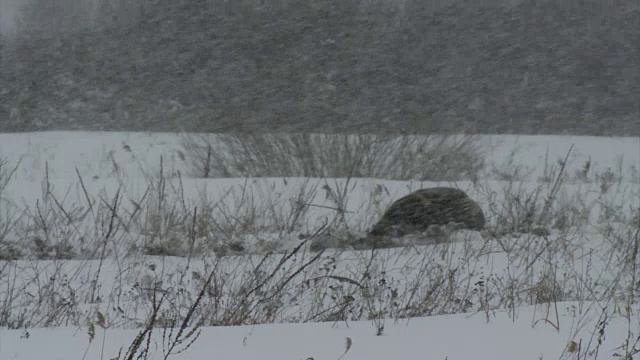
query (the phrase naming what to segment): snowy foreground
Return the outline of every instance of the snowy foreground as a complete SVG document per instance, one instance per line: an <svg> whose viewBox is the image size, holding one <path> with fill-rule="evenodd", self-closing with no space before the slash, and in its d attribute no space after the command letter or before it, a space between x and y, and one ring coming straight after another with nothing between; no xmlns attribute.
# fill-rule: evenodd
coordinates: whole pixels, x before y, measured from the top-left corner
<svg viewBox="0 0 640 360"><path fill-rule="evenodd" d="M149 329L133 358L166 359L385 359L640 359L640 240L640 139L544 136L481 136L487 163L480 179L442 182L394 181L367 178L343 179L264 178L258 179L197 179L189 176L190 166L178 134L53 132L49 133L0 134L0 256L0 359L124 359L139 333ZM441 235L447 240L403 239L404 247L374 251L330 247L323 253L316 253L311 245L321 230L334 237L347 233L363 234L393 200L418 188L434 186L458 186L483 207L491 232L463 231ZM545 228L543 233L530 232L531 226ZM191 316L181 333L182 319Z"/></svg>
<svg viewBox="0 0 640 360"><path fill-rule="evenodd" d="M374 337L371 325L366 322L350 323L348 327L343 324L318 323L314 324L276 324L230 327L212 327L204 329L198 341L187 351L171 358L188 360L213 359L245 360L254 359L276 360L287 359L347 359L488 359L495 360L530 359L553 359L560 358L571 339L575 320L568 310L577 304L560 304L562 313L560 331L542 323L532 326L532 322L539 317L532 308L522 308L515 323L504 314L494 314L488 323L482 316L455 315L413 319L389 325L383 336ZM135 337L136 330L100 330L90 345L84 329L69 328L2 331L2 359L81 359L108 359L116 356L121 347ZM609 325L606 338L600 350L607 360L619 345L615 340L625 338L627 329L624 321L617 320ZM162 338L160 334L154 338L152 358L162 358ZM351 339L351 349L345 354L347 338ZM591 340L591 333L584 331L585 341ZM566 358L573 358L574 354L568 354Z"/></svg>

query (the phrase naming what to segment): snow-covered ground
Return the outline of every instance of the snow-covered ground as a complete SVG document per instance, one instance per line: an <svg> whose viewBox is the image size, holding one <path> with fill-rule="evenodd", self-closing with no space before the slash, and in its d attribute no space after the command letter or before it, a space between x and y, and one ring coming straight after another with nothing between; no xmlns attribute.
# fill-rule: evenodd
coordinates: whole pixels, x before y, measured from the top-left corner
<svg viewBox="0 0 640 360"><path fill-rule="evenodd" d="M132 175L144 170L147 174L158 170L161 155L168 174L180 170L185 172L189 166L181 158L181 135L173 133L109 133L87 132L45 132L32 133L0 134L0 154L11 162L22 161L23 165L17 175L20 181L41 181L45 171L45 164L49 163L50 177L55 178L74 178L76 166L82 170L84 175L101 179L113 177L119 173ZM585 161L591 160L592 171L601 172L609 168L615 171L620 166L630 178L633 167L640 168L640 140L632 137L617 138L612 137L501 135L477 135L487 152L488 168L504 168L509 162L535 170L531 178L543 177L545 165L551 165L564 158L573 144L569 162L571 172L581 169ZM118 169L114 169L114 163L118 164Z"/></svg>
<svg viewBox="0 0 640 360"><path fill-rule="evenodd" d="M433 182L345 179L266 178L258 179L188 179L189 163L178 134L52 132L0 135L0 159L5 158L4 172L18 166L0 195L0 359L121 359L138 333L147 323L160 294L165 294L149 344L149 359L162 359L177 328L163 336L163 327L184 318L193 302L200 301L192 319L203 319L201 334L189 348L169 359L355 359L422 358L445 359L608 359L640 348L638 257L633 257L640 205L640 139L561 136L481 136L479 140L486 155L486 168L479 181ZM416 189L439 185L458 186L480 203L495 234L462 231L451 235L443 245L413 239L407 247L380 251L328 250L318 258L306 245L291 257L285 256L316 230L345 226L359 234L366 230L393 200ZM532 210L550 233L542 236L519 232L519 226ZM211 241L221 239L242 245L242 250L214 247ZM568 153L561 183L554 178ZM20 253L19 260L7 261L9 248ZM576 352L564 352L573 340L580 346ZM549 202L548 219L538 216ZM181 350L194 338L188 338L173 351ZM333 195L345 192L344 203ZM602 344L595 353L601 329ZM618 349L627 339L628 350ZM196 300L205 283L205 295ZM589 161L588 176L582 171ZM213 272L212 283L204 281Z"/></svg>
<svg viewBox="0 0 640 360"><path fill-rule="evenodd" d="M563 304L560 332L548 325L542 323L532 326L532 322L539 318L530 307L520 310L519 318L513 321L506 314L498 313L487 322L481 315L455 315L420 318L389 324L383 336L375 336L368 322L350 323L348 327L343 323L287 324L272 324L249 326L204 328L198 341L187 351L171 358L189 360L216 359L229 360L334 359L383 359L529 359L533 360L562 358L563 352L573 337L571 327L575 320L570 309L576 304ZM136 335L136 330L98 330L91 344L85 329L71 328L2 331L2 359L47 359L56 360L79 359L109 359L117 355L121 347L129 343ZM619 345L616 340L626 338L626 326L623 321L615 320L608 325L605 339L600 350L608 360ZM158 334L155 339L150 358L163 358L162 335ZM351 347L345 355L347 338L351 338ZM565 358L578 358L570 353ZM588 335L583 342L591 340Z"/></svg>

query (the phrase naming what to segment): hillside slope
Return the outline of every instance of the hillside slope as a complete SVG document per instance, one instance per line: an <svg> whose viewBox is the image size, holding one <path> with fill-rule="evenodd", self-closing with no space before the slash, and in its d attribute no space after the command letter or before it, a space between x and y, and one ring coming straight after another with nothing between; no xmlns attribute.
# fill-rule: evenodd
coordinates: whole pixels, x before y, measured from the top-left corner
<svg viewBox="0 0 640 360"><path fill-rule="evenodd" d="M341 131L399 129L414 131L473 129L481 132L518 133L562 133L604 135L640 135L640 7L634 0L538 1L523 1L512 6L467 0L441 1L445 6L428 6L421 0L407 0L400 5L352 0L285 0L266 2L256 0L232 2L197 0L184 0L171 5L147 6L134 21L60 31L54 25L3 37L1 45L2 66L0 72L0 131L56 130L215 131L246 129Z"/></svg>

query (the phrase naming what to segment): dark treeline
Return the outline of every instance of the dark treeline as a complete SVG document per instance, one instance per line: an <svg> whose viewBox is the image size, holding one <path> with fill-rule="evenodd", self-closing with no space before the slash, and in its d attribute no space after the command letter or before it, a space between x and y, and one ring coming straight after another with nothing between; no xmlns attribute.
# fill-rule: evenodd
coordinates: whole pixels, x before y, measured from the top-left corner
<svg viewBox="0 0 640 360"><path fill-rule="evenodd" d="M640 7L635 0L520 0L516 1L448 0L161 0L30 0L7 16L10 0L5 1L0 52L0 131L69 130L192 131L218 131L268 129L272 131L477 131L485 133L542 133L606 135L640 135Z"/></svg>

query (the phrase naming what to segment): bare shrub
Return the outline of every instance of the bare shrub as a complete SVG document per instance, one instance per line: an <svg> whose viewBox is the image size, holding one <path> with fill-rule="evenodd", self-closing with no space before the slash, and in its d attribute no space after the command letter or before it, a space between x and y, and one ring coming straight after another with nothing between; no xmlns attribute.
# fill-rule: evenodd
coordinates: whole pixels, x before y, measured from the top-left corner
<svg viewBox="0 0 640 360"><path fill-rule="evenodd" d="M325 178L368 177L398 180L451 180L476 179L485 162L477 136L469 135L391 136L359 134L313 134L305 133L283 134L242 134L187 134L183 137L182 146L191 167L191 175L198 177L306 177Z"/></svg>

